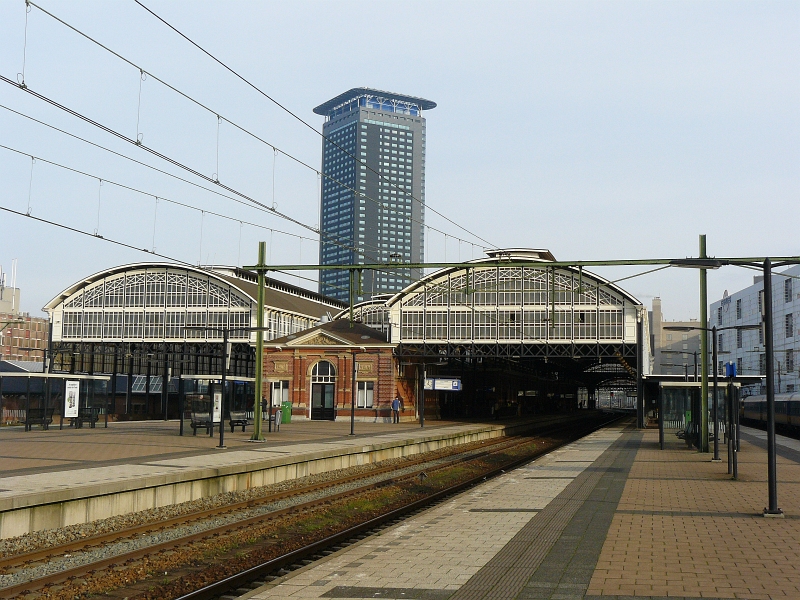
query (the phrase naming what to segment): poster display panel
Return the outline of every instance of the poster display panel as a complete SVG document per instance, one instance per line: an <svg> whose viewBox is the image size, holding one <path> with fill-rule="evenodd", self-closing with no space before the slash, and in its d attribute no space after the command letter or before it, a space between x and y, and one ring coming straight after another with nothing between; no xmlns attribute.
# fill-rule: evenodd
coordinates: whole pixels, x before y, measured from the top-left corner
<svg viewBox="0 0 800 600"><path fill-rule="evenodd" d="M221 421L222 391L215 391L213 395L213 403L212 418L212 422L217 423Z"/></svg>
<svg viewBox="0 0 800 600"><path fill-rule="evenodd" d="M77 418L79 413L80 389L80 382L67 380L65 383L65 397L64 418Z"/></svg>

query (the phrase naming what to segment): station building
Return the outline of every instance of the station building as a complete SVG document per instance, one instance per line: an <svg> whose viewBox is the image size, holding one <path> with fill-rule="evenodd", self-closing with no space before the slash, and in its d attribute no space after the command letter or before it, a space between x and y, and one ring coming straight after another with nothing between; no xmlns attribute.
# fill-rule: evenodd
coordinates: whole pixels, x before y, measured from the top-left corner
<svg viewBox="0 0 800 600"><path fill-rule="evenodd" d="M185 380L189 377L220 375L222 371L223 329L230 329L229 375L243 384L254 376L256 334L245 329L256 326L257 287L255 274L234 268L204 268L162 263L138 263L111 268L82 279L61 292L44 307L50 318L51 334L49 371L54 373L111 375L112 414L130 418L174 418L178 416L178 395L181 382L194 381L192 391L202 391L203 379ZM305 330L317 324L324 317L342 310L346 304L293 285L267 278L265 294L264 337L267 341ZM253 393L247 393L242 385L235 397L252 406Z"/></svg>
<svg viewBox="0 0 800 600"><path fill-rule="evenodd" d="M349 310L342 311L336 320L299 335L281 338L265 348L265 378L283 377L291 395L294 414L320 418L350 417L354 387L358 418L389 420L391 400L399 394L403 407L402 419L418 419L421 412L429 418L486 417L594 407L601 396L618 398L620 407L635 407L640 375L649 374L650 361L648 313L638 300L608 280L580 269L548 266L555 259L548 250L515 249L489 252L486 258L432 273L395 294L375 297L352 308L359 329L349 328ZM438 389L437 381L459 382L460 391ZM324 376L317 366L321 361L326 362ZM362 363L371 371L363 374Z"/></svg>
<svg viewBox="0 0 800 600"><path fill-rule="evenodd" d="M579 268L549 266L555 259L548 250L512 249L487 252L487 257L431 273L395 294L374 297L353 307L353 323L346 304L269 278L267 286L265 315L264 386L261 395L277 404L289 403L295 418L330 419L349 417L354 407L359 419L389 420L391 399L401 397L403 419L500 416L594 407L599 398L617 395L620 406L632 407L642 375L650 373L648 313L638 300L611 282ZM230 394L238 408L252 408L255 355L255 333L235 329L255 326L257 286L254 274L231 268L206 269L155 263L121 266L98 273L67 288L45 307L52 323L51 373L109 374L114 413L121 418L176 418L180 392L206 393L196 382L222 375L222 328L231 328L228 377L244 386ZM192 389L182 388L193 376Z"/></svg>

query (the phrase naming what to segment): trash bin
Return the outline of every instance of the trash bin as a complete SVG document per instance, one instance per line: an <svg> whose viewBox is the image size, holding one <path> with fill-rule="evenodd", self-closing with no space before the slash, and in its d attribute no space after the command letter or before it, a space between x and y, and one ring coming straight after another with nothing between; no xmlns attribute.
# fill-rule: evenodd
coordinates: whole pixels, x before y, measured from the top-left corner
<svg viewBox="0 0 800 600"><path fill-rule="evenodd" d="M290 402L282 402L281 407L281 412L282 418L281 423L285 424L287 423L291 423L291 414L292 406Z"/></svg>

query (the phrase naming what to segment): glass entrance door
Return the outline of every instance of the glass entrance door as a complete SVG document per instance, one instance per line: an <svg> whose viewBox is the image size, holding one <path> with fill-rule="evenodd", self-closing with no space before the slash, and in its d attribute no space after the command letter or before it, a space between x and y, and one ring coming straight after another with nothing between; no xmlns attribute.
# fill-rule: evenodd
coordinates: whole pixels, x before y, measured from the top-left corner
<svg viewBox="0 0 800 600"><path fill-rule="evenodd" d="M335 386L333 383L312 383L312 395L311 420L335 420L334 396Z"/></svg>

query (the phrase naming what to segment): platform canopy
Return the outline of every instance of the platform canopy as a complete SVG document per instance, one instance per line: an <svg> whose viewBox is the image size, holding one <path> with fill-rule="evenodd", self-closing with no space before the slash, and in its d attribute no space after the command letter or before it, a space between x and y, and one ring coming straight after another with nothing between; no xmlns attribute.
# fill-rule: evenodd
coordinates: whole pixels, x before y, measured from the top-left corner
<svg viewBox="0 0 800 600"><path fill-rule="evenodd" d="M221 372L223 328L228 330L231 347L228 352L230 377L253 377L255 361L255 334L247 329L257 326L257 276L233 267L203 267L166 263L137 263L112 267L86 277L64 289L43 308L51 318L51 370L56 372L127 374L131 382L137 374L148 380L157 375L164 380L183 375L216 375ZM265 284L264 324L269 328L264 334L267 340L303 331L319 323L322 318L345 307L344 303L268 277Z"/></svg>
<svg viewBox="0 0 800 600"><path fill-rule="evenodd" d="M384 331L398 347L399 355L442 358L499 358L530 365L556 364L568 369L576 380L632 382L638 367L637 321L646 344L649 338L646 310L634 296L600 276L578 268L548 266L555 259L548 250L508 249L487 252L487 257L432 273L393 296L371 300L355 307L354 313L361 322ZM645 361L644 372L649 372L649 361ZM504 267L503 260L514 264Z"/></svg>

